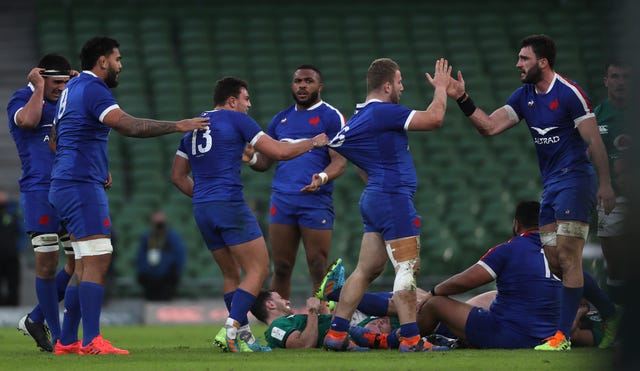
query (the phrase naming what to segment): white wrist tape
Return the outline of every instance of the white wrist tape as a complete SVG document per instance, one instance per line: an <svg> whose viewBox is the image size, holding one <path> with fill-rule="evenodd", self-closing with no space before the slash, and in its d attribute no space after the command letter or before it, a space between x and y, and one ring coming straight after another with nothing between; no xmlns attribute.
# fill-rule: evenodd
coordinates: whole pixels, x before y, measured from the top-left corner
<svg viewBox="0 0 640 371"><path fill-rule="evenodd" d="M321 178L322 184L326 184L328 181L328 174L324 173L326 172L322 172L317 175Z"/></svg>
<svg viewBox="0 0 640 371"><path fill-rule="evenodd" d="M257 153L254 153L251 159L248 163L249 166L251 166L257 163L258 158Z"/></svg>

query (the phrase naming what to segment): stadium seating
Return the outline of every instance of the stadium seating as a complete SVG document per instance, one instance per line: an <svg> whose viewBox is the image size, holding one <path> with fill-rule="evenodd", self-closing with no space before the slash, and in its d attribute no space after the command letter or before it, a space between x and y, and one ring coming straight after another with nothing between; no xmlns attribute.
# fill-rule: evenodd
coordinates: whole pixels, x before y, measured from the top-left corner
<svg viewBox="0 0 640 371"><path fill-rule="evenodd" d="M107 9L99 0L69 0L62 3L38 0L36 38L40 53L57 52L75 57L85 39L102 33L120 40L124 66L119 87L114 91L122 108L135 116L174 120L193 116L212 108L212 91L216 79L232 74L249 81L253 106L250 113L264 128L275 113L291 104L289 89L292 70L301 63L315 63L323 72L325 87L322 97L349 117L356 103L364 100L366 68L375 57L391 57L400 63L404 80L403 105L423 110L432 97L432 89L424 77L439 56L448 58L455 68L463 71L468 88L477 104L489 111L501 106L520 83L515 65L519 39L531 33L549 33L559 45L558 71L581 83L595 103L603 98L601 79L606 56L602 54L606 36L599 20L603 13L602 5L544 0L505 9L499 0L453 2L442 5L406 0L373 7L342 1L329 0L310 6L302 3L288 4L286 9L267 2L251 1L239 5L189 0L179 2L114 0ZM447 275L477 260L485 249L509 237L513 208L519 200L540 198L540 183L534 149L525 125L519 125L496 138L482 138L450 99L443 128L435 132L411 134L410 142L419 180L415 206L423 218L422 253L425 274ZM207 295L216 289L216 272L193 220L190 200L172 187L169 171L181 134L153 139L132 139L113 134L108 145L114 188L108 192L120 254L115 267L123 282L132 282L133 249L150 211L158 207L167 211L172 222L188 243L189 255L185 279L197 286L182 289L182 295L195 295L201 287ZM351 268L356 264L362 229L357 202L364 185L352 165L335 184L336 222L331 256L342 256ZM266 225L272 172L257 173L245 168L242 172L246 198L256 205L260 222ZM308 281L305 262L301 257L294 273L303 282ZM123 284L119 293L136 293ZM538 10L553 7L552 13Z"/></svg>

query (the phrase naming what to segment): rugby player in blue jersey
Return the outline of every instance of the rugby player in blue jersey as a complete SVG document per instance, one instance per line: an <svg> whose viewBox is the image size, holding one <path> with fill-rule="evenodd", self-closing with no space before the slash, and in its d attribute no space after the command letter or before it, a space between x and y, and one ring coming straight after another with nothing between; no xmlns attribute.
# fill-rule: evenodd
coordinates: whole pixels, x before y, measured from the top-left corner
<svg viewBox="0 0 640 371"><path fill-rule="evenodd" d="M68 83L57 102L56 125L56 151L51 178L51 185L48 198L70 234L75 256L81 258L75 262L79 279L77 295L82 314L83 340L77 341L80 312L73 318L64 318L63 327L68 326L77 337L56 344L56 353L105 354L130 354L127 350L116 348L100 334L100 316L104 295L104 283L111 261L113 248L110 241L111 223L105 186L108 178L107 140L112 128L123 135L133 137L151 137L177 132L187 132L208 127L208 118L193 118L176 122L162 121L132 117L122 110L115 100L110 89L117 86L122 64L118 41L107 37L95 37L85 43L80 53L82 73ZM72 299L65 297L65 302Z"/></svg>
<svg viewBox="0 0 640 371"><path fill-rule="evenodd" d="M64 297L64 293L74 268L74 258L68 234L64 232L58 216L49 203L48 198L51 170L54 158L54 153L50 146L52 139L50 135L57 101L70 78L77 75L66 58L55 54L49 54L44 56L28 75L28 86L18 90L13 94L7 106L9 129L15 142L21 162L22 174L20 179L21 205L24 215L26 231L30 236L35 255L36 276L35 285L38 304L30 313L20 319L18 328L26 334L31 335L42 350L51 352L55 343L60 336L59 309L58 302ZM56 275L59 253L59 240L64 248L67 259L64 267ZM45 320L51 333L51 341L48 337Z"/></svg>
<svg viewBox="0 0 640 371"><path fill-rule="evenodd" d="M260 127L247 113L251 106L247 83L235 77L225 77L216 83L213 100L214 109L200 114L211 123L205 130L189 132L181 140L172 169L172 179L175 186L188 196L192 197L194 216L206 244L223 275L224 299L230 314L224 325L214 338L214 343L224 351L235 352L270 351L268 347L261 346L252 334L247 316L269 272L269 258L264 238L255 217L245 201L242 191L241 173L242 157L247 143L251 144L256 150L275 160L289 160L304 153L325 146L329 140L325 133L319 133L311 138L290 142L277 141L264 133ZM242 279L240 268L245 273Z"/></svg>
<svg viewBox="0 0 640 371"><path fill-rule="evenodd" d="M278 162L271 187L272 191L269 221L269 241L271 249L271 257L274 268L271 286L282 298L289 299L291 287L291 276L294 266L300 241L302 238L314 292L318 288L328 266L334 217L332 194L333 190L333 180L344 172L346 165L346 159L330 148L321 148L306 153L292 160ZM274 139L285 142L290 142L312 137L320 133L326 133L329 138L335 136L344 124L344 117L338 110L321 99L323 85L321 72L313 65L306 64L297 67L293 75L291 86L292 94L295 104L276 114L265 131ZM250 165L254 170L265 171L272 165L273 160L256 151L255 157L250 161Z"/></svg>
<svg viewBox="0 0 640 371"><path fill-rule="evenodd" d="M544 188L541 201L540 220L540 236L552 269L557 275L562 275L563 287L561 320L558 331L535 349L542 350L570 350L570 342L568 338L583 292L589 301L601 291L591 276L582 271L582 251L588 234L590 217L597 204L608 214L615 207L615 196L611 184L607 155L589 99L577 84L554 71L556 48L554 41L546 35L531 35L522 40L516 67L520 72L523 85L513 93L504 106L497 109L489 115L477 107L466 92L462 73L458 72L457 80L452 78L446 93L456 100L461 109L483 136L496 135L512 127L524 118L527 124L535 144ZM587 148L591 155L591 162L587 156Z"/></svg>
<svg viewBox="0 0 640 371"><path fill-rule="evenodd" d="M367 73L367 94L365 102L356 106L356 111L340 132L330 141L330 147L351 161L367 175L367 185L360 199L360 207L364 225L364 232L357 267L345 282L330 329L324 339L324 347L338 351L355 349L347 334L349 321L370 282L382 272L389 258L395 269L393 296L401 326L399 350L405 352L431 350L432 344L422 341L416 321L416 274L419 269L419 240L421 220L413 206L413 197L417 187L417 178L408 143L408 131L427 131L441 127L446 109L446 92L450 79L451 67L445 59L436 60L434 77L426 73L427 80L434 88L433 100L424 111L411 110L399 104L403 88L401 71L397 63L387 57L372 61Z"/></svg>
<svg viewBox="0 0 640 371"><path fill-rule="evenodd" d="M478 262L467 269L436 285L420 306L418 313L418 323L422 334L431 334L439 323L443 323L454 336L477 348L530 348L536 346L544 339L554 335L560 315L561 280L551 272L543 250L538 231L538 216L540 205L537 201L526 201L518 204L515 212L513 228L515 236L507 242L491 248ZM487 308L459 301L449 297L477 288L495 280L498 294Z"/></svg>

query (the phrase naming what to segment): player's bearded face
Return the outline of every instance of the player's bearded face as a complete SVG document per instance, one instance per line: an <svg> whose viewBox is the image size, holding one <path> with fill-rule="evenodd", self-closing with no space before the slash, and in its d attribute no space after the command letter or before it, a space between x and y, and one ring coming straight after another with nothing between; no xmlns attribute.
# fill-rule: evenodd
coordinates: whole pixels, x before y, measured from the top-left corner
<svg viewBox="0 0 640 371"><path fill-rule="evenodd" d="M299 106L305 108L305 109L310 107L314 104L319 100L319 94L318 90L313 92L307 92L306 99L302 99L298 96L298 92L292 92L292 96L293 98Z"/></svg>
<svg viewBox="0 0 640 371"><path fill-rule="evenodd" d="M118 83L118 77L119 71L116 70L116 69L111 66L109 66L105 80L106 85L110 88L114 88L117 87Z"/></svg>
<svg viewBox="0 0 640 371"><path fill-rule="evenodd" d="M542 77L542 71L536 63L526 71L523 70L524 75L522 78L522 82L525 83L529 83L534 84L540 81Z"/></svg>

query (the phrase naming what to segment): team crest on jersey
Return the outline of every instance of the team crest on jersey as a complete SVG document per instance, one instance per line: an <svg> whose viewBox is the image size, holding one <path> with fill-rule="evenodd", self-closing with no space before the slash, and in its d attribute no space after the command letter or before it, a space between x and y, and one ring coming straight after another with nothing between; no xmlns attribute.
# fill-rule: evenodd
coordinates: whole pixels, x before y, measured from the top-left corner
<svg viewBox="0 0 640 371"><path fill-rule="evenodd" d="M50 140L49 135L45 135L43 139L43 142L48 143Z"/></svg>
<svg viewBox="0 0 640 371"><path fill-rule="evenodd" d="M317 117L313 117L309 119L309 124L314 125L314 126L318 124L320 121L320 120L319 116L315 116Z"/></svg>
<svg viewBox="0 0 640 371"><path fill-rule="evenodd" d="M552 110L554 110L558 109L559 105L558 99L556 97L556 99L552 101L549 105L549 108Z"/></svg>

